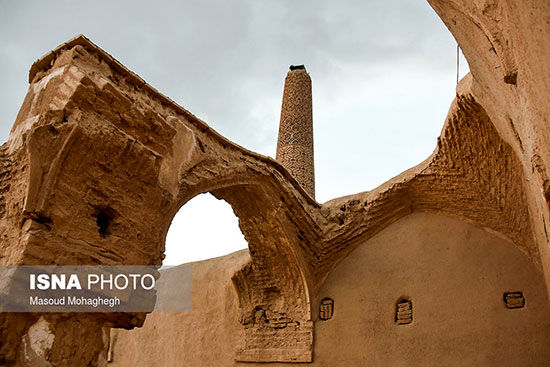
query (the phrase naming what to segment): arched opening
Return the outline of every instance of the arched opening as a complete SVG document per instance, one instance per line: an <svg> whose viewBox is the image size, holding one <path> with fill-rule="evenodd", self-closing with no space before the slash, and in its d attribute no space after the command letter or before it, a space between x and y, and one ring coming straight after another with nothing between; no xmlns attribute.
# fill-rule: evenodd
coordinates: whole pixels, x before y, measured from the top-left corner
<svg viewBox="0 0 550 367"><path fill-rule="evenodd" d="M155 228L164 240L164 246L159 245L159 257L164 253L163 268L191 262L187 268L192 268L192 293L193 313L184 313L181 317L198 322L211 317L211 305L216 304L231 308L235 307L238 312L225 314L227 319L242 325L243 331L241 346L235 350L237 360L245 362L256 361L310 361L313 336L308 281L313 276L299 246L318 237L311 230L311 214L305 211L283 210L285 204L294 209L304 205L294 191L287 191L289 187L281 187L278 181L266 179L264 171L250 175L250 171L243 170L243 160L239 159L233 169L224 169L221 175L201 182L199 186L186 186L180 182L182 188L177 200L173 201L170 208L162 211L167 221ZM260 342L274 336L281 342L267 347ZM199 174L209 169L198 166L192 171ZM147 317L151 320L156 320L157 316L153 313ZM309 205L316 204L308 196ZM294 341L287 344L286 339ZM237 251L246 247L246 251Z"/></svg>
<svg viewBox="0 0 550 367"><path fill-rule="evenodd" d="M238 220L229 204L223 200L217 199L208 192L195 197L181 207L173 219L166 237L164 266L173 266L196 261L204 260L229 254L247 248L248 244L238 226Z"/></svg>

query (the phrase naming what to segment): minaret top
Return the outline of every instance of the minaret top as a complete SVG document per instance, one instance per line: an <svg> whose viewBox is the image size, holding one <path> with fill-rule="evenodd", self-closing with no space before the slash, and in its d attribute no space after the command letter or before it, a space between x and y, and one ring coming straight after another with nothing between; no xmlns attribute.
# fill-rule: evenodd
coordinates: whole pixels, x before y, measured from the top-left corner
<svg viewBox="0 0 550 367"><path fill-rule="evenodd" d="M298 70L305 70L305 66L303 65L290 65L289 69L291 70L289 71Z"/></svg>
<svg viewBox="0 0 550 367"><path fill-rule="evenodd" d="M304 65L291 65L285 80L276 158L293 176L309 195L315 196L313 142L312 102L311 79Z"/></svg>

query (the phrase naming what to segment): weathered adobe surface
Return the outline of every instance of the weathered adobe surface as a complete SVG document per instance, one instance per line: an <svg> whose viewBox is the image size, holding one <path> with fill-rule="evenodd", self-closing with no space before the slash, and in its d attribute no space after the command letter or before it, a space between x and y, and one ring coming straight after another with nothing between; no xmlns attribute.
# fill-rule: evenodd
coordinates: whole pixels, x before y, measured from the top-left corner
<svg viewBox="0 0 550 367"><path fill-rule="evenodd" d="M485 110L498 135L509 145L518 158L525 178L523 185L526 196L525 205L531 215L530 225L538 249L547 284L550 284L550 257L547 232L550 228L549 206L550 196L550 178L548 170L550 159L550 133L549 129L550 107L548 100L550 87L550 2L543 0L482 0L466 2L455 0L427 0L448 27L459 44L469 64L472 77L470 93Z"/></svg>
<svg viewBox="0 0 550 367"><path fill-rule="evenodd" d="M331 220L324 236L327 254L323 258L332 257L332 261L318 264L319 278L327 274L327 267L332 266L353 249L356 241L371 237L390 223L415 211L437 211L472 222L509 239L540 267L538 251L531 231L529 211L525 205L526 197L522 185L524 178L519 160L510 147L500 139L483 108L477 104L469 92L459 90L457 97L453 103L435 151L428 160L396 177L373 191L333 200L323 205L331 207ZM469 76L462 83L468 83Z"/></svg>
<svg viewBox="0 0 550 367"><path fill-rule="evenodd" d="M2 237L0 264L161 264L165 237L173 215L187 201L201 192L210 192L232 204L249 245L250 261L232 276L237 295L237 311L242 335L236 346L237 361L311 361L312 352L311 298L315 296L329 273L358 244L412 211L438 211L474 223L510 240L545 272L548 285L550 263L547 243L549 181L546 169L550 155L547 129L549 81L549 5L546 1L481 1L470 3L433 0L429 1L455 35L469 62L472 74L461 82L434 154L424 162L372 191L317 204L278 162L248 151L221 137L200 120L159 93L82 36L68 42L35 63L31 69L29 90L6 145L1 147L0 202ZM105 315L92 315L83 327L92 336L86 348L63 330L82 326L83 315L47 315L55 342L42 358L53 365L95 364L104 357L106 347L103 329L111 327L131 328L142 324L144 315L126 315L116 318ZM5 315L1 315L1 363L25 363L25 335L39 315ZM98 233L97 216L101 213L111 219L105 234Z"/></svg>
<svg viewBox="0 0 550 367"><path fill-rule="evenodd" d="M335 267L311 303L314 330L313 366L545 366L550 358L550 351L547 347L550 337L550 308L543 276L533 263L510 242L485 231L478 226L435 212L413 212L382 229L379 233L363 242ZM112 329L110 353L112 367L149 366L243 366L234 360L233 346L239 337L240 326L236 316L237 303L230 275L249 260L248 250L243 250L230 255L181 266L193 268L193 311L184 313L151 313L142 327L131 330ZM526 297L526 307L518 310L508 310L503 301L503 292L520 289ZM412 324L397 325L396 305L404 298L413 301ZM326 297L333 300L333 317L326 321L321 320L321 303ZM289 365L273 363L269 366Z"/></svg>
<svg viewBox="0 0 550 367"><path fill-rule="evenodd" d="M315 228L319 220L318 205L276 161L248 151L226 140L188 112L154 90L82 36L63 45L34 64L30 74L31 86L4 150L3 164L11 186L4 197L3 234L1 264L161 264L165 237L173 215L185 202L200 193L208 191L230 203L239 217L241 227L248 241L252 260L233 276L240 303L240 318L244 334L239 359L304 361L311 358L312 329L306 278L311 275L295 240L300 228ZM2 360L7 363L16 360L24 332L37 319L37 315L1 315L4 319L2 333ZM96 315L106 326L133 327L142 323L144 315L126 315L115 319L108 315ZM73 360L49 358L52 364L81 363L79 352L70 338L65 344L74 348ZM100 214L110 219L106 229L99 231L97 219ZM97 357L106 346L90 343ZM72 316L76 328L80 323L80 316ZM22 325L18 331L8 328L12 324ZM101 328L94 328L99 340ZM57 330L53 318L51 329Z"/></svg>

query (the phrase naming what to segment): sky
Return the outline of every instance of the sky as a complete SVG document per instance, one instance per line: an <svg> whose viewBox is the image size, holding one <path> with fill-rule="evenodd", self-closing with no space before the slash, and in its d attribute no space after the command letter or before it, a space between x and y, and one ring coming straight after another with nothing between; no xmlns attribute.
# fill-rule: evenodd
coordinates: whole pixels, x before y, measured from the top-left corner
<svg viewBox="0 0 550 367"><path fill-rule="evenodd" d="M239 145L274 158L284 82L289 64L304 64L312 78L316 190L316 200L321 203L336 197L371 190L403 171L421 162L433 152L448 110L455 95L456 79L456 41L426 1L416 0L308 0L304 1L266 0L90 1L61 0L41 1L0 0L0 139L5 142L28 88L28 71L34 60L81 32L158 90L199 117L220 133ZM195 198L182 207L174 219L167 238L165 264L173 265L222 255L247 246L238 228L238 221L228 204L205 194ZM461 57L460 77L468 72L467 62ZM213 231L212 220L218 224Z"/></svg>

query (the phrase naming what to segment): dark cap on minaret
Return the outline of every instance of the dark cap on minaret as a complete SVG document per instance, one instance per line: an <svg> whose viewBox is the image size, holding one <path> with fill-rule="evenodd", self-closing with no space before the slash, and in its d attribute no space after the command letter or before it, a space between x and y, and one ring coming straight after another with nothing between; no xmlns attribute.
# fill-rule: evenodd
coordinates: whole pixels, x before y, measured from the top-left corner
<svg viewBox="0 0 550 367"><path fill-rule="evenodd" d="M315 197L314 163L313 148L312 102L311 79L304 65L291 65L285 80L277 147L276 160L282 164L298 182L311 197Z"/></svg>

